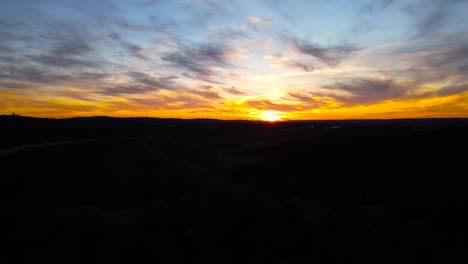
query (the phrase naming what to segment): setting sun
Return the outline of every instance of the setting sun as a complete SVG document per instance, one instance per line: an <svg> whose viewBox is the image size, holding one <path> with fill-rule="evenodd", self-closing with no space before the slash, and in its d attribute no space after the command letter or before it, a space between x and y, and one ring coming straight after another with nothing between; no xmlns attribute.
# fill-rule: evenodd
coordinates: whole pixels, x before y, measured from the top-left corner
<svg viewBox="0 0 468 264"><path fill-rule="evenodd" d="M283 114L281 112L272 110L266 110L261 112L260 111L260 116L259 116L261 120L265 121L274 122L282 119Z"/></svg>

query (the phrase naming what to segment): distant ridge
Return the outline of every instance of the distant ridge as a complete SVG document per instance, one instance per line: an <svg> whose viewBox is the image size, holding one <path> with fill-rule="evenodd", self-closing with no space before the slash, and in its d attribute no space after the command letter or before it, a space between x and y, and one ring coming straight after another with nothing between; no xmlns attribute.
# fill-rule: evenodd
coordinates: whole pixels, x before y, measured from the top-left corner
<svg viewBox="0 0 468 264"><path fill-rule="evenodd" d="M178 121L197 121L220 122L235 122L239 121L246 122L259 122L263 123L265 122L272 123L268 121L243 119L226 119L204 118L174 118L152 117L138 116L140 117L125 117L103 116L82 116L61 118L41 117L37 117L18 115L0 115L0 120L11 119L25 119L48 120L91 120L96 119L119 120L155 120ZM275 123L283 123L287 122L289 123L312 122L388 122L392 122L423 121L457 121L468 122L468 118L464 117L453 117L449 118L443 117L439 118L435 117L433 118L407 118L385 119L369 118L371 119L314 119L292 120L283 120L273 122Z"/></svg>

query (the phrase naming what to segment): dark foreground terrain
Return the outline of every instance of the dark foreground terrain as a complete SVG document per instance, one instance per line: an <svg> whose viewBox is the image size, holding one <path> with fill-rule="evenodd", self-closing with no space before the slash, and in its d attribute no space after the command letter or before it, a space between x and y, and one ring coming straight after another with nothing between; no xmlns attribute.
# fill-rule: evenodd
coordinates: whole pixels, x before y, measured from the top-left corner
<svg viewBox="0 0 468 264"><path fill-rule="evenodd" d="M397 263L407 261L421 263L427 260L451 263L458 259L468 259L468 202L467 183L468 119L450 119L374 121L319 121L271 123L236 121L152 119L146 118L118 119L100 117L59 120L1 116L0 121L0 164L4 193L13 193L8 200L6 216L17 222L10 231L10 244L21 252L16 257L24 263L167 263Z"/></svg>

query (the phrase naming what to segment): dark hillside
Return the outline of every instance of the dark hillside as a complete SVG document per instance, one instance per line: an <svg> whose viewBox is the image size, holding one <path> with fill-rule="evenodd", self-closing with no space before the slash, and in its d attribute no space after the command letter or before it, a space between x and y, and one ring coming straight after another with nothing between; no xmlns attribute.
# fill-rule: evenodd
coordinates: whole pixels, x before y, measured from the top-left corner
<svg viewBox="0 0 468 264"><path fill-rule="evenodd" d="M54 120L3 117L0 121L3 135L2 146L26 146L0 155L4 190L14 190L7 214L17 221L11 239L25 262L40 261L67 263L94 263L103 262L126 263L156 262L293 263L323 262L392 263L405 259L421 262L423 258L448 262L460 258L468 259L468 196L466 192L466 159L468 124L466 119L450 119L371 121L310 121L274 123L238 121L93 118ZM44 139L57 144L40 144Z"/></svg>

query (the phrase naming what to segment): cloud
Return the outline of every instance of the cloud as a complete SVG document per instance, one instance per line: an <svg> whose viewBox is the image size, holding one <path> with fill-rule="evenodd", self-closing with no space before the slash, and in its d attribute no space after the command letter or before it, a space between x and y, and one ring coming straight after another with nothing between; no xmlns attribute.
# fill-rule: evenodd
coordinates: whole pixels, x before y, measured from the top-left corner
<svg viewBox="0 0 468 264"><path fill-rule="evenodd" d="M88 72L80 72L82 73L73 74L77 80L83 80L96 81L101 80L110 76L110 74L106 73Z"/></svg>
<svg viewBox="0 0 468 264"><path fill-rule="evenodd" d="M295 20L287 10L288 9L281 5L285 3L286 3L287 6L288 4L289 3L280 1L272 0L274 1L267 0L262 2L272 10L276 12L281 18L292 26L296 26L296 22Z"/></svg>
<svg viewBox="0 0 468 264"><path fill-rule="evenodd" d="M0 44L0 53L4 53L6 54L11 53L16 51L15 48L12 47L8 45L4 44Z"/></svg>
<svg viewBox="0 0 468 264"><path fill-rule="evenodd" d="M464 0L433 0L411 1L406 2L394 0L374 0L361 6L359 10L359 14L372 14L377 12L384 11L388 8L398 3L402 6L401 10L411 19L414 21L414 32L411 37L412 39L424 37L428 37L432 38L435 35L442 32L455 16L457 9L467 8L460 5L468 3Z"/></svg>
<svg viewBox="0 0 468 264"><path fill-rule="evenodd" d="M357 78L355 79L351 79L344 82L336 82L335 84L323 86L323 88L339 90L347 92L351 95L347 96L343 95L335 95L334 98L348 105L367 104L375 103L383 100L394 99L402 97L408 92L408 87L399 84L392 79Z"/></svg>
<svg viewBox="0 0 468 264"><path fill-rule="evenodd" d="M305 59L295 59L283 58L280 53L278 59L280 59L282 64L291 67L300 69L306 72L312 72L323 64L334 67L337 66L347 57L353 52L360 50L352 45L342 45L326 47L321 46L295 37L290 35L281 35L281 39L284 41L296 51L303 55L306 55L306 57L313 58L316 62L308 61Z"/></svg>
<svg viewBox="0 0 468 264"><path fill-rule="evenodd" d="M300 102L300 108L304 110L308 110L316 108L323 107L327 105L327 103L316 98L312 98L311 94L302 93L298 92L290 92L289 91L288 96L293 99L294 102Z"/></svg>
<svg viewBox="0 0 468 264"><path fill-rule="evenodd" d="M173 80L177 79L177 77L172 75L168 76L160 77L153 77L147 74L140 72L129 72L127 75L133 78L134 82L135 82L142 85L153 87L155 87L159 89L168 89L170 90L179 88L174 84Z"/></svg>
<svg viewBox="0 0 468 264"><path fill-rule="evenodd" d="M230 5L225 4L224 1L212 0L185 0L184 2L189 5L189 7L188 5L189 10L194 10L193 6L195 5L199 9L201 6L201 10L204 12L194 14L198 19L199 23L200 22L204 19L206 22L206 18L210 17L219 16L227 17L227 16L231 17L232 15L231 8L230 10Z"/></svg>
<svg viewBox="0 0 468 264"><path fill-rule="evenodd" d="M234 41L243 40L249 39L250 37L245 31L237 29L223 28L214 27L210 27L207 38L214 40L219 43L230 43Z"/></svg>
<svg viewBox="0 0 468 264"><path fill-rule="evenodd" d="M285 64L289 66L290 66L304 70L306 72L311 72L316 68L311 64L309 64L304 62L292 60L288 60L290 61L282 62Z"/></svg>
<svg viewBox="0 0 468 264"><path fill-rule="evenodd" d="M102 87L97 90L98 93L111 96L127 95L132 94L142 94L154 91L162 90L164 89L168 90L172 90L183 89L172 81L178 77L173 76L155 77L149 75L141 72L130 72L126 74L133 79L131 82L124 84L108 86Z"/></svg>
<svg viewBox="0 0 468 264"><path fill-rule="evenodd" d="M243 95L244 93L233 86L234 87L229 88L223 88L223 92L224 91L231 94L236 95Z"/></svg>
<svg viewBox="0 0 468 264"><path fill-rule="evenodd" d="M389 55L397 61L411 61L412 64L406 68L395 69L392 74L395 76L404 76L419 84L430 82L435 82L443 80L455 78L462 82L468 81L467 75L463 72L468 64L468 39L459 39L455 40L446 38L446 39L430 44L414 44L397 49L392 51Z"/></svg>
<svg viewBox="0 0 468 264"><path fill-rule="evenodd" d="M194 73L195 76L188 74L184 75L187 77L196 78L207 81L212 81L212 77L215 73L212 67L226 67L231 65L228 62L228 55L231 50L227 45L208 43L194 46L180 46L177 51L165 53L161 58L162 60L170 63L174 67L189 71L190 73Z"/></svg>
<svg viewBox="0 0 468 264"><path fill-rule="evenodd" d="M416 96L414 96L418 98L433 97L441 97L468 92L468 83L464 83L466 84L454 85L450 85L441 87L438 89L420 94Z"/></svg>
<svg viewBox="0 0 468 264"><path fill-rule="evenodd" d="M140 3L143 6L147 7L159 4L162 1L160 0L145 0Z"/></svg>
<svg viewBox="0 0 468 264"><path fill-rule="evenodd" d="M222 99L222 98L219 93L219 86L208 85L206 84L201 84L191 89L187 88L185 88L180 92L189 95L194 95L201 98L209 100L215 100Z"/></svg>
<svg viewBox="0 0 468 264"><path fill-rule="evenodd" d="M81 89L66 89L61 92L61 95L67 97L80 100L83 101L89 101L91 102L96 100L94 100L94 96L93 94L88 92Z"/></svg>
<svg viewBox="0 0 468 264"><path fill-rule="evenodd" d="M67 81L72 81L73 77L67 74L57 74L48 72L44 70L40 70L37 68L29 66L27 67L18 67L12 66L8 67L6 66L0 68L2 73L0 75L0 80L4 80L6 79L11 81L20 82L26 82L38 84L56 84Z"/></svg>
<svg viewBox="0 0 468 264"><path fill-rule="evenodd" d="M34 61L44 65L60 67L66 68L77 67L96 67L97 63L92 61L72 58L62 56L58 55L59 56L53 55L27 55L27 57Z"/></svg>
<svg viewBox="0 0 468 264"><path fill-rule="evenodd" d="M287 94L292 97L295 101L296 100L307 103L314 101L310 96L302 93L293 93L291 92Z"/></svg>
<svg viewBox="0 0 468 264"><path fill-rule="evenodd" d="M216 80L215 72L213 71L212 73L208 75L197 74L193 74L186 72L184 72L183 71L182 76L187 78L201 81L213 84L221 85L223 83L221 82Z"/></svg>
<svg viewBox="0 0 468 264"><path fill-rule="evenodd" d="M156 90L159 88L135 84L131 84L127 85L121 85L108 87L104 87L100 88L97 92L104 95L113 96L125 95L134 94L141 94Z"/></svg>
<svg viewBox="0 0 468 264"><path fill-rule="evenodd" d="M191 91L190 89L189 93L199 96L203 98L210 99L222 99L222 98L218 93L211 91L192 90Z"/></svg>
<svg viewBox="0 0 468 264"><path fill-rule="evenodd" d="M141 107L150 107L151 109L170 110L181 110L197 108L212 109L213 107L213 102L210 100L197 95L194 95L189 92L185 91L185 92L172 93L166 94L160 94L152 96L146 96L143 98L132 98L128 100L131 102L137 104Z"/></svg>
<svg viewBox="0 0 468 264"><path fill-rule="evenodd" d="M446 52L439 53L439 54L432 57L436 60L432 66L439 67L450 65L456 65L462 67L466 65L460 65L460 63L463 64L468 63L468 40L463 46L457 47Z"/></svg>
<svg viewBox="0 0 468 264"><path fill-rule="evenodd" d="M364 14L371 14L379 11L383 11L384 10L390 6L395 2L397 2L397 0L373 0L369 3L367 3L360 7L359 12L359 13Z"/></svg>
<svg viewBox="0 0 468 264"><path fill-rule="evenodd" d="M31 34L26 34L22 32L20 27L21 23L17 22L12 18L8 19L4 17L0 19L0 53L9 53L14 52L19 48L14 46L19 42L25 42L33 40ZM1 12L0 15L4 15Z"/></svg>
<svg viewBox="0 0 468 264"><path fill-rule="evenodd" d="M464 4L468 3L464 0L429 0L427 1L422 1L419 3L414 3L406 6L403 10L412 18L416 19L415 28L416 32L413 38L424 37L432 37L435 33L439 33L448 23L449 19L450 19L454 9L457 4ZM461 6L458 8L467 8Z"/></svg>
<svg viewBox="0 0 468 264"><path fill-rule="evenodd" d="M59 56L82 55L86 54L87 53L93 51L93 49L87 41L83 39L79 38L75 38L71 40L64 39L66 40L63 40L54 48L53 53Z"/></svg>
<svg viewBox="0 0 468 264"><path fill-rule="evenodd" d="M48 34L44 35L44 39L51 41L53 46L49 51L39 55L26 55L26 57L37 63L44 65L64 68L83 67L98 67L99 63L94 59L88 59L86 56L94 51L87 38L74 26L61 26L56 33ZM66 29L75 32L73 33L67 32Z"/></svg>
<svg viewBox="0 0 468 264"><path fill-rule="evenodd" d="M280 53L275 53L277 54L267 54L262 57L269 60L274 59L278 61L278 64L274 64L280 66L285 65L293 68L297 68L302 70L306 72L312 72L315 68L314 64L310 62L301 61L295 60L285 57Z"/></svg>
<svg viewBox="0 0 468 264"><path fill-rule="evenodd" d="M1 75L0 77L0 88L18 89L26 89L31 88L31 84L24 83L20 82L12 81L7 81L1 80Z"/></svg>
<svg viewBox="0 0 468 264"><path fill-rule="evenodd" d="M456 94L465 93L463 92L468 92L468 84L463 84L463 85L445 86L437 90L436 94L438 95L436 96L446 96Z"/></svg>
<svg viewBox="0 0 468 264"><path fill-rule="evenodd" d="M2 107L0 104L0 109L3 111L17 112L17 110L21 111L21 114L28 115L39 116L43 115L48 116L57 116L83 114L99 109L98 107L91 102L86 102L67 99L68 100L58 99L39 98L21 93L8 93L6 94L1 94L1 97L7 99L5 104Z"/></svg>
<svg viewBox="0 0 468 264"><path fill-rule="evenodd" d="M394 2L396 2L396 0L383 0L379 1L381 2L383 7L387 7L393 3Z"/></svg>
<svg viewBox="0 0 468 264"><path fill-rule="evenodd" d="M248 100L244 102L246 106L261 110L266 110L287 111L295 111L300 110L300 107L299 107L295 105L280 103L276 103L271 101L267 99L251 99L253 100Z"/></svg>
<svg viewBox="0 0 468 264"><path fill-rule="evenodd" d="M137 45L127 41L123 39L122 38L119 34L113 32L107 35L113 40L118 43L131 55L138 58L145 60L149 59L148 58L144 53L144 49L141 47Z"/></svg>
<svg viewBox="0 0 468 264"><path fill-rule="evenodd" d="M258 18L260 17L251 17L246 20L251 24L255 25L267 23L271 23L272 22L272 18L268 17Z"/></svg>
<svg viewBox="0 0 468 264"><path fill-rule="evenodd" d="M255 29L258 29L259 26L262 25L268 24L272 22L272 18L268 17L259 18L259 17L252 16L252 17L247 18L247 21L250 26Z"/></svg>
<svg viewBox="0 0 468 264"><path fill-rule="evenodd" d="M282 38L297 51L305 55L311 56L328 65L329 66L336 66L347 56L351 53L360 49L350 45L343 45L327 47L323 47L319 45L303 40L297 38L289 35L283 35Z"/></svg>
<svg viewBox="0 0 468 264"><path fill-rule="evenodd" d="M458 72L461 74L467 75L468 73L468 64L466 65L461 66L458 68Z"/></svg>
<svg viewBox="0 0 468 264"><path fill-rule="evenodd" d="M384 100L405 98L410 99L418 99L432 97L443 97L466 92L468 77L463 71L467 69L468 61L468 39L465 37L446 37L444 39L434 40L430 42L414 40L398 48L391 51L386 59L394 63L404 62L406 67L396 68L380 72L386 76L385 78L356 78L344 79L332 85L325 85L323 88L343 91L349 94L329 95L333 98L348 105L367 104L375 103Z"/></svg>
<svg viewBox="0 0 468 264"><path fill-rule="evenodd" d="M20 23L16 22L2 18L0 18L0 28L9 28L14 27L20 25L18 24Z"/></svg>
<svg viewBox="0 0 468 264"><path fill-rule="evenodd" d="M0 66L0 85L5 87L14 89L21 88L39 88L45 85L55 85L72 84L75 86L80 86L92 84L96 85L102 81L102 80L110 75L106 73L92 73L88 72L66 73L55 73L46 68L41 68L30 66Z"/></svg>

